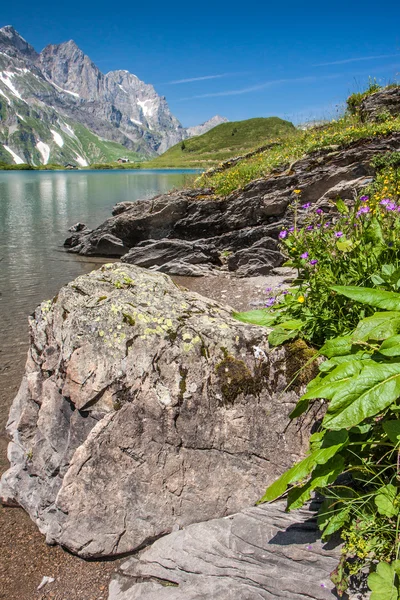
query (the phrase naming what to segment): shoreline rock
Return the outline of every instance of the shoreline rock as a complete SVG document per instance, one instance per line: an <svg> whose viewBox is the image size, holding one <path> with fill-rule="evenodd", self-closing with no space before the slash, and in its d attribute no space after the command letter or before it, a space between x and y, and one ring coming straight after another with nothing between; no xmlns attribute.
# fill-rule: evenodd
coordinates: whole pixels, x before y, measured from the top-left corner
<svg viewBox="0 0 400 600"><path fill-rule="evenodd" d="M297 161L285 169L274 172L267 178L254 181L224 198L215 197L211 188L176 191L147 200L120 203L113 208L113 216L93 231L87 230L75 232L64 242L68 251L90 256L123 257L123 261L178 275L199 275L198 264L204 272L218 272L225 270L242 277L266 274L283 263L284 259L279 251L278 236L281 229L291 225L292 213L289 207L293 200L293 190L299 187L302 191L301 202L310 203L327 211L333 211L333 201L338 197L351 202L355 191L359 191L370 182L375 172L369 161L377 154L400 149L400 132L395 132L386 137L359 140L344 148L333 146L325 148Z"/></svg>
<svg viewBox="0 0 400 600"><path fill-rule="evenodd" d="M111 579L108 600L201 600L205 599L226 600L264 600L277 599L303 600L307 598L317 600L330 600L337 597L329 574L337 567L340 556L340 546L336 543L323 544L317 526L315 512L307 508L285 513L285 501L246 509L239 513L228 517L188 526L184 530L173 532L124 562Z"/></svg>
<svg viewBox="0 0 400 600"><path fill-rule="evenodd" d="M232 320L230 308L190 292L184 292L165 275L116 262L77 279L61 289L57 297L40 305L31 321L31 343L24 378L10 412L8 427L10 468L2 478L0 494L4 501L17 503L27 511L50 543L57 543L86 558L117 555L133 551L177 527L234 513L257 500L272 480L304 454L315 415L310 413L301 424L287 422L287 416L294 406L302 386L313 373L307 371L294 388L286 389L293 375L311 354L302 342L269 350L266 330Z"/></svg>

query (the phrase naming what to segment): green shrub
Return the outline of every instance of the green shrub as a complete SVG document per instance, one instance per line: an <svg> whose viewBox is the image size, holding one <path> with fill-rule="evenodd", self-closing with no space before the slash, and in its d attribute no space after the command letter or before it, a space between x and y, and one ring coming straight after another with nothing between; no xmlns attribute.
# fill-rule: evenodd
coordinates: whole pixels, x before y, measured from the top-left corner
<svg viewBox="0 0 400 600"><path fill-rule="evenodd" d="M318 522L324 540L340 530L344 542L340 562L332 577L341 595L347 587L349 576L356 574L366 567L372 572L367 580L372 591L371 600L395 600L399 598L400 501L400 294L367 288L334 286L333 291L355 302L380 309L370 317L362 320L352 333L326 342L319 352L328 359L320 365L320 373L309 385L290 417L297 418L307 410L310 404L320 399L326 401L327 409L319 430L311 436L309 455L290 469L269 487L260 502L272 501L287 492L287 510L298 508L308 501L314 491L320 492L325 499L319 512Z"/></svg>

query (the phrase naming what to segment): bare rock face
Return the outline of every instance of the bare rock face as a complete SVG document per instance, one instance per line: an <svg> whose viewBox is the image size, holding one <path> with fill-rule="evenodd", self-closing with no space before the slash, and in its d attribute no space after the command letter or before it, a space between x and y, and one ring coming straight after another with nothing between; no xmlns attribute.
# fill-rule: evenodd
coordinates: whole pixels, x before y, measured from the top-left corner
<svg viewBox="0 0 400 600"><path fill-rule="evenodd" d="M262 600L279 599L302 600L306 599L329 600L336 598L330 576L340 560L340 548L322 544L320 539L314 512L308 509L285 513L285 502L280 502L270 505L247 509L230 517L192 525L162 538L135 557L128 559L119 569L112 579L109 590L109 600Z"/></svg>
<svg viewBox="0 0 400 600"><path fill-rule="evenodd" d="M3 475L0 494L4 502L22 505L51 543L57 543L84 557L109 556L131 551L176 528L230 514L256 502L268 484L302 455L308 441L309 423L288 425L287 416L297 400L299 388L286 390L294 372L310 357L310 350L300 343L273 350L268 349L266 330L232 320L230 308L178 288L166 275L149 272L128 264L115 263L83 276L63 288L55 299L41 304L31 319L31 341L24 379L13 403L7 428L12 440L9 446L10 469Z"/></svg>
<svg viewBox="0 0 400 600"><path fill-rule="evenodd" d="M396 87L390 88L377 92L366 97L362 102L360 106L360 115L366 120L375 120L386 117L387 115L392 116L400 116L400 86Z"/></svg>

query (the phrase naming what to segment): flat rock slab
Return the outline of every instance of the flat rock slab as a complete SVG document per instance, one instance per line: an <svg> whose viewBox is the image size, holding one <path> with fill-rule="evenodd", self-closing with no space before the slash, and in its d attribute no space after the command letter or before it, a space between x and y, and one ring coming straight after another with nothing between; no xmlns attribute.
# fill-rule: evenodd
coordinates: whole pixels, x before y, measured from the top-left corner
<svg viewBox="0 0 400 600"><path fill-rule="evenodd" d="M109 600L266 600L272 599L309 600L330 600L336 597L330 577L339 560L340 548L321 543L314 513L306 509L289 513L284 512L285 502L279 503L250 508L231 516L189 526L183 530L172 533L158 540L138 557L131 558L122 565L110 583Z"/></svg>

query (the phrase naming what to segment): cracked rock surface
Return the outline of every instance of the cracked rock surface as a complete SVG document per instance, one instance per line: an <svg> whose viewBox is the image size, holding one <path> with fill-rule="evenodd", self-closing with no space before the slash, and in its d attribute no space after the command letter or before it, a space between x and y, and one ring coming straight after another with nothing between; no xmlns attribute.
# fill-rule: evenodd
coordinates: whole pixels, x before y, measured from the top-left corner
<svg viewBox="0 0 400 600"><path fill-rule="evenodd" d="M266 330L231 319L231 308L179 288L168 276L118 262L82 276L64 287L53 300L42 303L31 320L31 340L25 373L8 420L10 469L2 477L0 495L5 503L22 505L51 543L57 543L84 557L110 556L133 551L166 533L189 524L232 514L257 501L267 485L303 454L307 446L310 426L317 415L310 414L303 423L287 423L305 380L297 381L295 388L286 389L295 372L310 356L310 350L300 342L269 350Z"/></svg>
<svg viewBox="0 0 400 600"><path fill-rule="evenodd" d="M314 512L307 509L285 513L285 502L278 502L271 505L249 508L230 517L192 525L162 538L135 557L130 558L122 564L110 583L108 600L269 600L276 599L299 600L331 600L336 597L330 577L340 558L340 548L330 544L323 544L319 538Z"/></svg>

